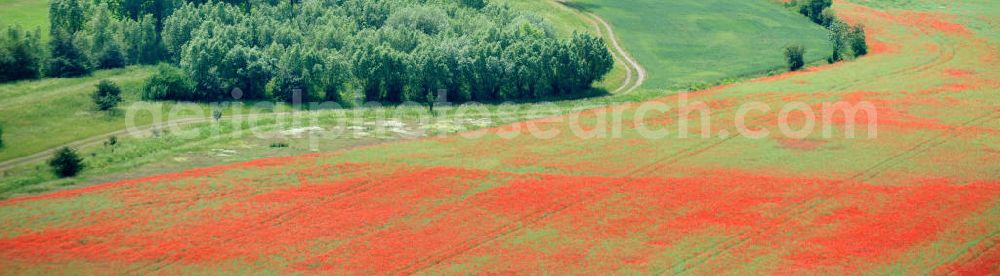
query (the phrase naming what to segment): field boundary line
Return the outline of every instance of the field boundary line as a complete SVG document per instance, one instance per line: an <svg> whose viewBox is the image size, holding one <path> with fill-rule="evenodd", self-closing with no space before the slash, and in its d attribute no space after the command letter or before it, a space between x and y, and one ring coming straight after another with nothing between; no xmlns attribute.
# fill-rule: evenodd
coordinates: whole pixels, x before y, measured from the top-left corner
<svg viewBox="0 0 1000 276"><path fill-rule="evenodd" d="M975 261L990 251L1000 248L1000 229L996 229L991 233L975 244L967 248L963 249L964 253L960 253L955 257L947 260L924 272L926 275L940 275L947 274L951 275L955 274L955 270L946 266L960 261L967 262ZM973 251L975 248L985 246L985 249ZM938 273L943 270L950 270L946 273Z"/></svg>

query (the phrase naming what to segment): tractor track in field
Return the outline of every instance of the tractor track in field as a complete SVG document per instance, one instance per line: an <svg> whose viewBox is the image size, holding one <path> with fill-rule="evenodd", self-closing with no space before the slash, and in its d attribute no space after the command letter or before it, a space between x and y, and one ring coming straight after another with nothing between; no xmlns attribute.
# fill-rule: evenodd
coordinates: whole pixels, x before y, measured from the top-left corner
<svg viewBox="0 0 1000 276"><path fill-rule="evenodd" d="M651 169L655 169L659 167L658 165L665 160L669 160L676 154L672 154L658 159L636 168L622 176L616 177L595 185L602 186L610 186L606 192L595 194L588 197L571 201L550 211L541 211L527 215L518 220L490 231L491 234L487 235L480 239L475 239L465 242L456 249L448 252L433 253L430 257L417 261L412 264L397 271L392 274L415 274L441 263L446 260L460 255L493 241L498 240L536 224L540 223L545 219L556 215L572 207L602 198L601 195L611 194L622 190L623 186L631 182L631 178L641 174Z"/></svg>
<svg viewBox="0 0 1000 276"><path fill-rule="evenodd" d="M980 241L964 249L965 253L958 254L954 258L947 260L924 272L926 275L953 275L957 272L947 266L954 263L970 263L980 258L984 255L993 250L1000 250L1000 229L996 229ZM979 250L973 250L981 247L985 247ZM950 270L946 272L945 270Z"/></svg>
<svg viewBox="0 0 1000 276"><path fill-rule="evenodd" d="M489 231L487 235L482 236L482 238L468 240L459 245L450 248L457 248L454 250L445 250L445 252L436 252L429 255L429 257L416 261L407 266L397 270L393 274L416 274L426 269L436 266L444 261L460 255L486 244L503 238L541 222L545 219L556 215L570 208L592 200L599 199L601 195L607 195L621 190L622 186L633 181L627 177L616 177L593 185L597 188L606 185L610 187L605 192L597 192L585 198L573 200L563 204L550 211L542 210L532 213L512 222Z"/></svg>
<svg viewBox="0 0 1000 276"><path fill-rule="evenodd" d="M792 218L821 209L827 202L817 198L821 202L807 206L805 210L795 211L806 204L802 204L790 207L789 214L785 216L787 219L771 227L755 230L748 230L728 239L723 240L710 246L709 250L723 246L720 251L705 251L691 258L702 258L699 256L706 256L693 266L689 266L679 270L677 269L681 265L687 264L690 257L673 266L670 272L676 272L683 273L707 261L749 241L759 233L764 233L774 229L791 221ZM883 160L877 163L873 166L851 177L838 181L836 185L856 183L861 183L873 179L889 168L904 158L911 158L936 147L947 143L952 138L956 136L951 133L947 132L921 142L909 149L896 155ZM964 127L970 126L996 115L996 112L989 112L982 116L978 116L961 125ZM659 271L653 274L661 274L667 271Z"/></svg>
<svg viewBox="0 0 1000 276"><path fill-rule="evenodd" d="M821 209L830 202L816 197L819 202L811 205L801 204L790 207L785 220L771 227L747 231L709 246L709 250L722 247L719 251L705 251L690 258L683 259L680 263L676 264L668 271L658 271L653 274L674 273L684 273L714 258L751 240L759 234L768 232L788 223L794 218ZM948 132L926 140L903 152L888 158L849 178L838 181L837 185L857 183L863 183L875 178L883 172L892 167L901 160L905 160L916 156L946 143L956 136L952 132ZM970 120L963 124L964 127L972 126L997 114L993 111ZM692 266L680 267L689 263L688 260L699 257L699 261ZM805 209L798 211L795 210L804 207Z"/></svg>
<svg viewBox="0 0 1000 276"><path fill-rule="evenodd" d="M598 15L592 13L588 13L596 22L603 26L606 35L610 41L617 54L618 57L627 64L628 75L625 82L622 86L615 90L614 93L619 93L626 94L636 90L644 83L647 77L647 73L643 67L631 57L629 53L622 47L619 39L615 34L613 29L609 23ZM632 80L633 70L636 76L634 81L629 87L629 80Z"/></svg>
<svg viewBox="0 0 1000 276"><path fill-rule="evenodd" d="M272 215L267 219L256 222L257 227L245 229L240 233L250 233L264 228L268 226L280 225L289 220L299 216L307 214L307 212L299 212L317 205L320 205L369 191L373 187L390 183L399 178L398 176L391 175L387 177L390 181L375 181L381 179L369 179L363 182L348 187L342 191L331 194L319 199L315 199L310 202L297 205ZM172 265L180 261L180 258L174 258L168 262L163 262L167 259L166 255L164 258L149 265L154 267L149 268L145 267L139 268L125 274L131 274L143 272L148 273L154 273ZM197 244L188 246L180 250L176 255L187 251L193 248L204 247L204 244ZM239 235L231 238L215 242L212 244L224 244L229 243L244 235ZM347 171L350 173L361 171L362 169Z"/></svg>
<svg viewBox="0 0 1000 276"><path fill-rule="evenodd" d="M751 229L709 246L709 250L722 247L720 251L705 251L690 258L683 259L680 263L676 264L668 271L658 271L653 274L676 273L680 274L690 270L753 239L761 234L772 231L790 222L795 218L821 209L833 203L822 198L814 198L815 204L798 204L790 207L787 213L783 216L784 220L770 227L759 229ZM901 153L886 159L858 174L849 178L838 181L835 185L846 185L860 183L873 179L886 170L894 166L903 157L911 158L950 141L955 136L948 132L924 141ZM963 126L973 125L996 114L992 111L983 116L979 116L966 122ZM700 258L694 265L681 267L688 264L689 259ZM985 252L991 248L987 249L979 252Z"/></svg>
<svg viewBox="0 0 1000 276"><path fill-rule="evenodd" d="M944 133L923 141L904 151L896 155L890 157L849 178L851 180L857 182L866 182L879 177L883 173L887 170L893 167L901 161L911 159L939 146L947 143L959 135L950 130L946 130ZM998 112L988 112L984 115L975 117L961 124L957 129L975 126L984 121L988 121L988 119L1000 119Z"/></svg>
<svg viewBox="0 0 1000 276"><path fill-rule="evenodd" d="M365 181L349 187L341 191L307 203L297 205L272 215L269 218L256 222L257 228L248 228L235 235L230 238L223 240L214 242L208 245L219 244L226 244L234 241L243 236L256 230L262 229L268 225L279 225L307 212L299 212L318 204L322 204L363 193L378 185L392 182L393 181L376 182L377 179L369 179ZM172 258L171 261L164 262L169 256L164 256L163 258L148 265L129 272L125 274L146 273L154 273L181 261L180 258ZM173 256L180 254L194 248L205 247L205 244L192 244L176 252ZM395 179L391 175L388 179Z"/></svg>
<svg viewBox="0 0 1000 276"><path fill-rule="evenodd" d="M763 233L790 222L792 218L818 210L829 201L818 199L819 203L808 206L802 211L794 211L801 208L804 204L791 207L789 212L792 216L772 227L755 230L749 230L714 244L709 247L714 249L723 246L720 251L704 251L694 257L685 259L673 267L672 271L659 271L654 274L660 274L677 272L684 273L716 257L749 241L758 233ZM938 136L921 142L909 149L896 155L879 162L858 174L846 179L841 180L836 184L843 184L864 182L873 179L886 170L892 167L901 160L906 160L948 142L954 136L949 131ZM835 87L835 91L841 91L854 86L873 83L887 77L924 72L951 61L954 57L954 49L952 45L940 42L938 55L926 62L919 65L898 70L872 79L856 81L851 83ZM732 139L727 138L707 146L692 153L678 157L675 161L708 151ZM982 116L978 116L962 124L965 127L974 125L996 113L989 112ZM679 265L683 265L693 258L702 258L693 266L687 266L680 269ZM683 149L678 154L691 151L691 149ZM864 177L867 173L871 177ZM770 117L766 115L762 117Z"/></svg>

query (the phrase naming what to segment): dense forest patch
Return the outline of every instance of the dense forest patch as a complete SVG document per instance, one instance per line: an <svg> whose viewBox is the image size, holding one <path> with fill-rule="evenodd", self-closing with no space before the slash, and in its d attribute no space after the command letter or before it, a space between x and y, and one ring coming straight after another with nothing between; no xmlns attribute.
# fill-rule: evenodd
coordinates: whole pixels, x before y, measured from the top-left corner
<svg viewBox="0 0 1000 276"><path fill-rule="evenodd" d="M53 0L50 4L51 38L46 65L37 67L47 76L68 77L84 75L95 69L115 68L128 65L167 62L184 74L170 74L173 80L156 79L157 83L193 83L193 86L147 87L158 93L147 93L152 99L173 100L216 100L228 97L233 89L239 88L246 99L270 99L291 101L299 91L305 100L353 101L359 99L384 102L433 101L443 94L452 102L522 100L577 96L589 92L591 84L602 79L615 64L603 39L577 32L567 38L555 35L552 25L541 17L500 4L477 0L447 1L392 0L223 1L137 0Z"/></svg>

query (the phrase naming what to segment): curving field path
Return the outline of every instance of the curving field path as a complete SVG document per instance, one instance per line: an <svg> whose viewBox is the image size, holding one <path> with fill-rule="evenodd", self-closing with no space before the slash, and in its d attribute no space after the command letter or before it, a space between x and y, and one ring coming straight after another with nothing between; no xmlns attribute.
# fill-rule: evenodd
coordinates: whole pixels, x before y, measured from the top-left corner
<svg viewBox="0 0 1000 276"><path fill-rule="evenodd" d="M588 14L595 22L599 23L598 29L603 29L602 33L608 38L615 54L616 59L622 60L626 64L627 72L627 76L625 81L622 86L616 89L613 93L627 93L637 90L645 81L648 73L629 54L621 45L621 43L616 35L610 24L602 18L595 14L590 13Z"/></svg>
<svg viewBox="0 0 1000 276"><path fill-rule="evenodd" d="M763 274L987 274L1000 272L1000 117L1000 41L971 26L996 26L996 18L963 19L947 11L882 10L839 0L836 11L849 20L867 25L872 54L857 60L652 101L674 105L685 96L688 104L674 110L693 110L687 138L676 133L687 117L677 112L637 112L638 103L592 110L470 133L289 158L276 158L190 171L0 202L0 272L20 273L60 271L72 273L187 274L222 270L232 272L392 274L450 274L480 272L590 273L602 271L649 274L718 273ZM818 111L829 101L871 105L877 112L854 116L830 115L831 136L816 132L796 138L778 135L784 117L795 130L808 125L802 116L779 116L782 106L792 103ZM771 108L744 114L748 130L770 130L772 135L758 139L735 135L741 104L755 101ZM847 138L844 124L877 122L875 137ZM559 131L546 140L528 135L531 129ZM969 1L952 4L973 10L989 3ZM648 130L671 129L666 137L651 139ZM712 114L704 126L696 115ZM621 117L622 124L600 122ZM859 136L865 137L866 127L858 127Z"/></svg>

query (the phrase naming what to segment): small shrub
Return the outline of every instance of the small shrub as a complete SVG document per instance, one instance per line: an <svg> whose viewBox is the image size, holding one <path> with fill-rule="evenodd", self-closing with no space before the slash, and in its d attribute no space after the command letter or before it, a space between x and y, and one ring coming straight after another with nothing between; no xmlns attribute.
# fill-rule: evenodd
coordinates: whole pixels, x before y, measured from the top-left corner
<svg viewBox="0 0 1000 276"><path fill-rule="evenodd" d="M203 100L197 95L195 95L195 84L187 74L180 69L166 64L163 64L158 67L158 73L149 77L144 85L142 96L143 100Z"/></svg>
<svg viewBox="0 0 1000 276"><path fill-rule="evenodd" d="M271 148L286 148L290 146L286 143L280 142L275 142L270 145Z"/></svg>
<svg viewBox="0 0 1000 276"><path fill-rule="evenodd" d="M114 108L122 101L121 90L115 83L107 80L103 80L96 86L97 90L90 96L99 110L104 111L110 110Z"/></svg>
<svg viewBox="0 0 1000 276"><path fill-rule="evenodd" d="M804 60L805 48L800 45L791 45L785 47L784 54L790 71L796 71L801 69L805 65Z"/></svg>
<svg viewBox="0 0 1000 276"><path fill-rule="evenodd" d="M4 147L3 138L3 128L4 127L0 126L0 148L2 148Z"/></svg>
<svg viewBox="0 0 1000 276"><path fill-rule="evenodd" d="M222 110L218 108L214 108L212 114L213 119L217 122L222 118L223 114Z"/></svg>
<svg viewBox="0 0 1000 276"><path fill-rule="evenodd" d="M48 162L53 172L54 173L61 178L72 177L78 175L83 168L82 157L81 159L76 151L67 147L61 148L63 149L58 150L54 157Z"/></svg>
<svg viewBox="0 0 1000 276"><path fill-rule="evenodd" d="M105 146L114 146L118 144L118 140L117 136L113 136L115 135L112 136L111 135L105 143Z"/></svg>

